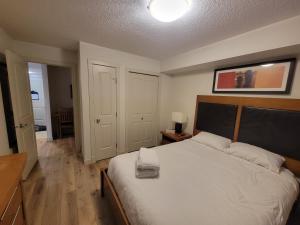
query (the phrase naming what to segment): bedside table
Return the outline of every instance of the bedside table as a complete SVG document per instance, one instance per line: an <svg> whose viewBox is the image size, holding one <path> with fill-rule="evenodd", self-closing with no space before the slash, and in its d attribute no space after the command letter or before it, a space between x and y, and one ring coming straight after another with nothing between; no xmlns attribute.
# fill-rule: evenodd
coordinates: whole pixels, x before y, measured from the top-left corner
<svg viewBox="0 0 300 225"><path fill-rule="evenodd" d="M187 133L178 134L170 133L163 131L161 131L162 136L162 140L161 145L163 145L175 142L184 141L182 140L188 139L192 137L192 135Z"/></svg>

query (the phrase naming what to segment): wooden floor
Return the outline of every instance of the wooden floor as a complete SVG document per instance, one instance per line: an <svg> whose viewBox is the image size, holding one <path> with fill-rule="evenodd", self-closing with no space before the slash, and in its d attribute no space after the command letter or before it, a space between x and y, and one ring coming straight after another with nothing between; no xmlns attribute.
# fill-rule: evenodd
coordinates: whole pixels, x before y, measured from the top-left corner
<svg viewBox="0 0 300 225"><path fill-rule="evenodd" d="M80 155L74 150L74 138L68 138L46 143L46 139L41 139L37 140L38 146L39 161L27 180L23 182L23 190L24 194L25 210L27 218L27 225L113 225L112 217L105 200L100 197L100 174L99 169L107 165L107 161L102 162L92 165L84 165Z"/></svg>

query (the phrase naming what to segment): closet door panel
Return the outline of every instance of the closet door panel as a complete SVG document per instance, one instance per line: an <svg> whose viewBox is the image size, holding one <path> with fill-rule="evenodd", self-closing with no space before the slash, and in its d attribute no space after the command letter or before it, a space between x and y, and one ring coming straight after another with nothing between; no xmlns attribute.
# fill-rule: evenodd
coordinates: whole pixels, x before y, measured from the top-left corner
<svg viewBox="0 0 300 225"><path fill-rule="evenodd" d="M103 116L112 116L115 111L115 100L114 102L115 94L115 87L114 83L115 75L110 72L103 72L98 74L97 78L101 80L97 82L98 89L95 91L100 94L100 96L96 96L100 99L101 104L98 105L100 114Z"/></svg>
<svg viewBox="0 0 300 225"><path fill-rule="evenodd" d="M153 134L154 134L155 130L155 119L152 114L143 114L143 119L142 126L143 132L142 143L143 141L142 146L146 147L150 147L155 146L155 138Z"/></svg>
<svg viewBox="0 0 300 225"><path fill-rule="evenodd" d="M131 120L131 126L129 126L128 135L128 140L129 148L132 149L137 149L141 147L142 146L142 142L141 142L143 134L143 129L141 121L141 114L133 114Z"/></svg>
<svg viewBox="0 0 300 225"><path fill-rule="evenodd" d="M147 77L144 75L145 76L142 82L143 90L141 94L142 98L142 101L140 110L145 114L149 114L153 115L156 113L157 107L158 86L158 79L157 77L149 76Z"/></svg>
<svg viewBox="0 0 300 225"><path fill-rule="evenodd" d="M133 151L138 150L142 147L152 147L156 145L157 139L156 135L157 135L156 129L157 125L157 116L158 94L158 77L154 76L138 74L134 73L129 73L127 80L127 94L126 98L127 110L127 120L126 135L127 151Z"/></svg>

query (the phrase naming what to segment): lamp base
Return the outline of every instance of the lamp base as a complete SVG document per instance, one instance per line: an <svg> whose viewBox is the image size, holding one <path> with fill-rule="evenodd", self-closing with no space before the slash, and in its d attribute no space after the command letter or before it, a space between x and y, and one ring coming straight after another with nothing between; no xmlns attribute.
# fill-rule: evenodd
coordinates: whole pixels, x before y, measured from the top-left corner
<svg viewBox="0 0 300 225"><path fill-rule="evenodd" d="M182 124L180 123L175 123L175 133L177 134L181 134L182 132Z"/></svg>

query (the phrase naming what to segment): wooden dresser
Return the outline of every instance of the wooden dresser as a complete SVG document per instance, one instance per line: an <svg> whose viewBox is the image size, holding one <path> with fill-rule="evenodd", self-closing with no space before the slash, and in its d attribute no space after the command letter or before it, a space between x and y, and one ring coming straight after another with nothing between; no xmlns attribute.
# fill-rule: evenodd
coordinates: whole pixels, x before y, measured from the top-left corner
<svg viewBox="0 0 300 225"><path fill-rule="evenodd" d="M0 225L26 225L24 213L23 209L22 192L21 183L20 185L23 170L25 165L26 159L26 153L20 154L15 154L7 156L1 156L0 159L0 220Z"/></svg>

